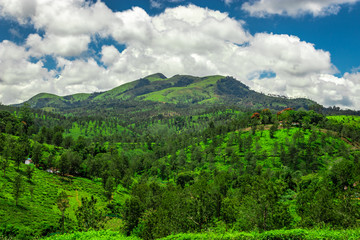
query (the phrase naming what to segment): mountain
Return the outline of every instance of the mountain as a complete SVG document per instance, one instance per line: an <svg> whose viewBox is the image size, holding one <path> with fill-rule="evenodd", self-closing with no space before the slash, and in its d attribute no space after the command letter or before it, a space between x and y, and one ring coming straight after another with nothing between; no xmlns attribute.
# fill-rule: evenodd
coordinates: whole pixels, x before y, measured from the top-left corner
<svg viewBox="0 0 360 240"><path fill-rule="evenodd" d="M157 73L120 86L105 92L86 94L76 94L62 97L53 94L41 93L24 102L34 108L38 108L48 110L66 110L80 108L92 108L99 105L108 108L117 108L126 106L134 102L139 102L151 104L168 104L187 105L191 104L202 105L221 104L240 105L251 108L261 108L282 109L286 107L299 108L303 108L307 109L316 103L310 100L302 98L296 99L290 99L265 95L254 91L241 82L231 77L227 77L218 75L203 77L198 77L186 75L176 75L170 78L165 77L162 73Z"/></svg>

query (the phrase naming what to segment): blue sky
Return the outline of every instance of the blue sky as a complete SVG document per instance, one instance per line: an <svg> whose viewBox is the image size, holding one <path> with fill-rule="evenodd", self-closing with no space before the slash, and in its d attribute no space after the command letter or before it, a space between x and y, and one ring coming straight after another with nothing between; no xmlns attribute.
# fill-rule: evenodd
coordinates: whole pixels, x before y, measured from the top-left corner
<svg viewBox="0 0 360 240"><path fill-rule="evenodd" d="M21 102L40 92L49 92L60 95L65 95L81 92L104 91L125 83L156 72L161 72L169 77L176 74L188 74L200 76L219 74L232 76L248 85L253 89L264 93L286 95L290 97L308 97L326 106L336 105L345 108L360 109L360 98L358 94L360 90L360 49L357 45L360 41L360 0L216 0L212 1L196 0L104 0L100 1L72 0L53 1L37 0L1 0L0 8L0 102L7 104Z"/></svg>

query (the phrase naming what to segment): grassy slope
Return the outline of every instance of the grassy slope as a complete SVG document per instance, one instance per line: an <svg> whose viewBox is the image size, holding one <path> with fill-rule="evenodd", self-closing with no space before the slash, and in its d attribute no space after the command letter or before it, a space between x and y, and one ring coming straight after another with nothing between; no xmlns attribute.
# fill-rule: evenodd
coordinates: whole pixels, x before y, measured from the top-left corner
<svg viewBox="0 0 360 240"><path fill-rule="evenodd" d="M0 198L0 222L24 227L24 231L31 231L31 228L36 229L52 228L51 226L57 227L60 213L55 204L55 200L58 193L64 190L69 194L71 207L67 212L70 219L75 220L74 212L79 204L80 197L95 195L99 200L99 207L104 206L106 204L101 183L79 178L70 179L51 174L36 169L32 183L25 182L24 193L19 202L19 206L15 207L15 202L12 195L12 181L17 174L12 163L5 179L0 172L0 185L1 189ZM252 151L261 151L271 156L275 144L279 145L284 144L286 149L286 143L290 142L294 134L302 129L293 128L289 130L283 129L278 130L275 134L275 138L270 138L268 130L256 132L255 139L251 146ZM228 134L223 138L222 145L216 149L215 164L217 168L225 170L230 167L229 162L224 161L227 148L232 148L236 154L243 159L244 153L240 152L237 144L228 146L228 142L231 136L237 137L240 133L243 139L251 133L246 132L233 132ZM274 169L282 167L278 155L256 162L260 165ZM336 149L341 140L336 138L327 137L325 140ZM115 201L123 202L125 198L123 194L115 193L114 197ZM199 145L204 149L209 147L210 142L205 142L200 141ZM32 202L29 190L30 185L34 187L34 195ZM304 141L306 142L311 134L308 130L304 132ZM189 162L191 157L190 150L193 146L189 146L186 150ZM320 138L324 133L318 132L318 137L319 145L321 142ZM22 165L20 173L24 173L25 165ZM323 155L325 166L326 164L327 155ZM185 236L178 239L192 239ZM120 225L115 222L115 228ZM117 192L123 192L123 188ZM190 234L190 236L197 238L196 236ZM206 239L206 234L205 237L200 239Z"/></svg>
<svg viewBox="0 0 360 240"><path fill-rule="evenodd" d="M220 79L224 76L209 76L205 80L196 82L189 85L185 87L175 87L169 88L159 91L154 92L141 96L144 100L148 100L152 101L172 103L185 102L191 103L194 100L202 100L204 99L210 101L218 100L218 96L215 94L213 85Z"/></svg>
<svg viewBox="0 0 360 240"><path fill-rule="evenodd" d="M291 128L290 130L284 129L279 129L274 133L275 138L270 138L269 130L265 130L263 131L257 130L251 145L251 152L264 154L268 157L264 160L258 159L256 164L258 165L275 170L282 169L282 164L279 156L281 144L288 153L288 145L293 141L294 134L299 131L304 134L304 139L303 141L306 145L311 134L309 130L304 131L300 128ZM231 149L234 153L240 157L240 161L246 166L247 163L244 158L245 156L245 152L240 152L238 144L232 144L228 145L230 135L233 135L233 138L237 138L240 133L243 140L252 133L248 131L242 131L240 132L233 132L229 133L225 136L221 145L215 149L216 155L214 156L215 166L219 169L226 170L232 166L228 163L229 158L225 156L227 149ZM328 160L333 158L330 156L336 156L339 145L342 144L342 140L328 136L325 133L317 132L317 138L316 145L325 144L332 147L331 151L327 152L318 152L319 157L322 161L324 168L331 164ZM203 151L210 146L211 140L207 142L200 141L199 145L202 146ZM190 155L192 146L190 146L184 150L188 153L188 162L190 162L191 153ZM275 154L274 152L275 144L278 150ZM345 143L346 146L350 147L350 144ZM320 136L324 136L323 140Z"/></svg>
<svg viewBox="0 0 360 240"><path fill-rule="evenodd" d="M360 125L360 116L353 116L339 115L337 116L330 116L326 117L330 120L332 120L338 122L345 124L343 125L355 126L359 127Z"/></svg>
<svg viewBox="0 0 360 240"><path fill-rule="evenodd" d="M46 232L46 229L57 228L60 216L60 212L55 204L58 193L64 190L69 196L70 204L70 208L67 209L66 214L71 220L75 220L75 211L79 205L82 197L89 197L93 194L98 200L98 205L100 208L106 206L106 200L103 194L103 189L101 183L81 178L73 178L63 177L37 169L36 168L31 182L24 176L23 181L23 193L19 201L18 206L15 205L15 200L12 194L13 188L13 179L18 173L25 175L25 169L26 165L22 164L18 172L12 161L9 169L4 178L1 171L0 180L1 191L0 196L0 221L3 225L15 225L23 231L25 235L31 235L31 232L36 235L41 233L41 231ZM33 196L31 199L30 188L33 187Z"/></svg>
<svg viewBox="0 0 360 240"><path fill-rule="evenodd" d="M131 83L127 83L113 89L99 95L94 98L95 101L103 101L109 99L120 99L125 100L124 96L122 94L126 91L132 88L136 85L136 82L129 82Z"/></svg>
<svg viewBox="0 0 360 240"><path fill-rule="evenodd" d="M68 101L72 103L78 101L84 101L88 99L91 95L92 94L82 93L77 93L79 94L75 94L63 97L63 99L67 99Z"/></svg>

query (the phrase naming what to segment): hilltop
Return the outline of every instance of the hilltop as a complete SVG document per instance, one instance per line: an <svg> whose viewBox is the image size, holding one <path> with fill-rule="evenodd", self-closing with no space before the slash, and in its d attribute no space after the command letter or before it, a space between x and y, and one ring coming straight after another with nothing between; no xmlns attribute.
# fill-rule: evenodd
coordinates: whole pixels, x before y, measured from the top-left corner
<svg viewBox="0 0 360 240"><path fill-rule="evenodd" d="M151 104L202 105L239 105L250 108L270 108L280 110L286 107L309 109L309 106L317 104L312 101L304 98L290 99L279 97L269 96L252 90L247 86L234 78L217 75L204 77L198 77L186 75L178 75L168 78L161 73L157 73L122 85L108 91L104 92L88 94L76 94L62 97L53 94L43 93L37 95L25 102L33 108L56 111L64 111L78 108L91 109L100 105L104 108L123 108L124 104L136 102L147 105Z"/></svg>

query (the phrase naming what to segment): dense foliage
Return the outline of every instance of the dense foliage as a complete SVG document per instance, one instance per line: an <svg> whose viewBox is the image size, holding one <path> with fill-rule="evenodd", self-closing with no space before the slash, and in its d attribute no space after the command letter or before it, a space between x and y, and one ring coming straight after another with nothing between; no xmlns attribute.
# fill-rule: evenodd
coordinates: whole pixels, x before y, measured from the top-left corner
<svg viewBox="0 0 360 240"><path fill-rule="evenodd" d="M338 116L326 117L314 105L311 110L287 108L254 109L237 105L168 104L149 102L151 90L156 87L160 91L168 88L162 83L150 84L161 80L156 76L133 83L132 90L121 89L117 91L138 96L148 89L146 101L119 102L127 106L90 110L86 107L57 109L54 113L31 108L27 105L17 108L1 106L0 117L0 231L3 236L23 239L79 231L72 234L51 237L61 239L113 237L128 236L145 239L165 238L174 239L277 239L281 237L298 239L334 236L340 234L357 239L360 216L359 201L360 163L358 118L351 116ZM239 88L233 80L214 77L208 81L216 81L217 94L224 92L235 95L251 91L247 88ZM198 79L178 76L171 81L179 88L203 83ZM71 102L90 97L81 95L67 100ZM32 164L24 164L27 158L31 158Z"/></svg>

